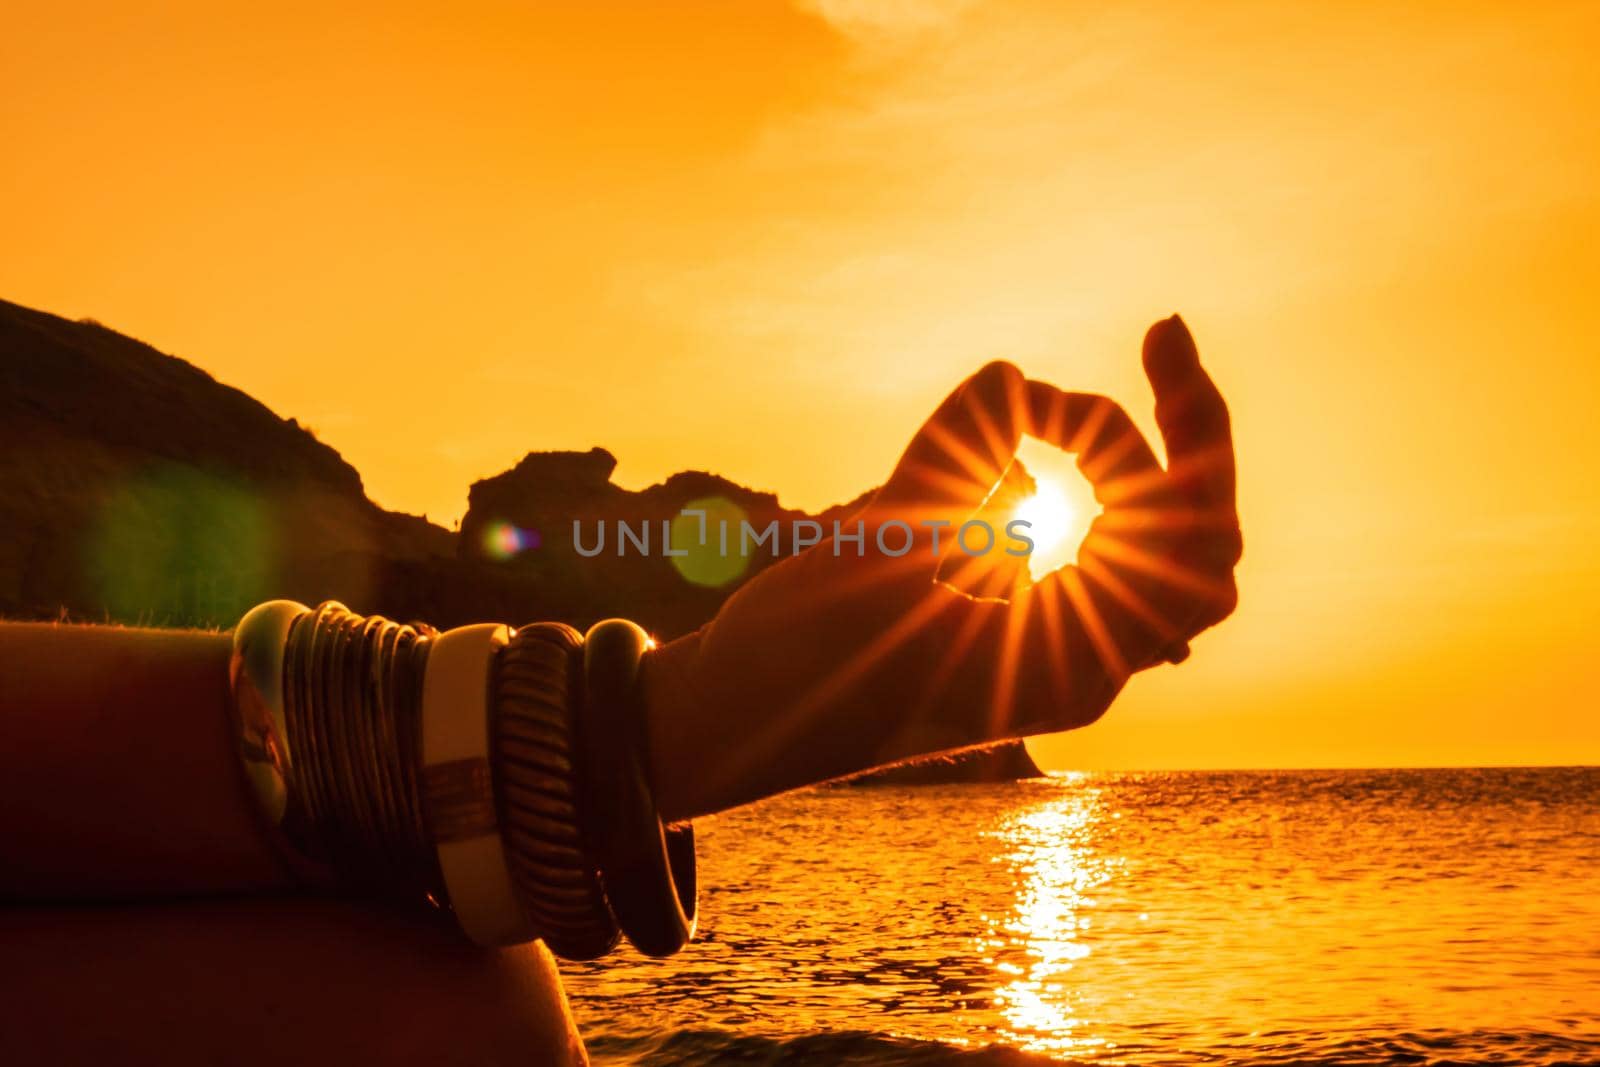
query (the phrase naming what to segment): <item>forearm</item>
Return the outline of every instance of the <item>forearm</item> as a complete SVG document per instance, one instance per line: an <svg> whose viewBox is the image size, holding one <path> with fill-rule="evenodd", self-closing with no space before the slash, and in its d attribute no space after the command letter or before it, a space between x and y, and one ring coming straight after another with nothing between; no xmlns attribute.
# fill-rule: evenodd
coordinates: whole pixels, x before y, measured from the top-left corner
<svg viewBox="0 0 1600 1067"><path fill-rule="evenodd" d="M995 743L1016 735L991 717L984 701L963 699L939 664L925 661L911 649L879 652L868 671L828 670L809 661L802 652L768 640L730 649L702 642L703 631L671 643L647 657L642 674L653 783L662 817L672 822L702 816L794 789L934 754ZM992 690L994 664L968 663L965 678L986 693ZM751 699L752 689L765 699Z"/></svg>
<svg viewBox="0 0 1600 1067"><path fill-rule="evenodd" d="M267 889L289 884L245 791L229 719L228 662L231 638L226 634L76 626L0 624L0 895L15 899L94 898Z"/></svg>
<svg viewBox="0 0 1600 1067"><path fill-rule="evenodd" d="M1057 624L1021 627L1009 601L973 598L936 584L916 582L898 599L883 590L839 604L840 598L867 584L860 575L815 550L765 572L736 593L709 625L648 654L642 672L654 787L661 814L670 821L693 818L804 786L925 756L1088 725L1106 710L1126 678L1100 670L1100 652L1086 632L1059 624L1072 602L1039 603L1021 610Z"/></svg>

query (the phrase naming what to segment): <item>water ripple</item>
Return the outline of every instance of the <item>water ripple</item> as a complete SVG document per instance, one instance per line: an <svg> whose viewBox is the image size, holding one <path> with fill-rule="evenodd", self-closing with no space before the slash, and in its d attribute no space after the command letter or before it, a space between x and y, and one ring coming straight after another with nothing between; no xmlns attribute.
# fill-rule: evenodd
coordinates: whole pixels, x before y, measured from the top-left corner
<svg viewBox="0 0 1600 1067"><path fill-rule="evenodd" d="M1521 770L1077 775L1018 785L811 790L701 823L702 937L673 961L651 961L630 953L567 970L573 1006L598 1062L901 1063L1556 1063L1600 1059L1600 883L1600 770Z"/></svg>

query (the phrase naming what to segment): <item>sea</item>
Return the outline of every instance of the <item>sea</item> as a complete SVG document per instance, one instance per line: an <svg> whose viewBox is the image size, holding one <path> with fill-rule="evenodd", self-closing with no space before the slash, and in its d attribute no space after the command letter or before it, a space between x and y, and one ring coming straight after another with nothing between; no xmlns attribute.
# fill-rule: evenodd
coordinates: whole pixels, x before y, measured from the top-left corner
<svg viewBox="0 0 1600 1067"><path fill-rule="evenodd" d="M1032 1065L1037 1064L1600 1064L1600 768L1074 773L1002 785L831 786L789 794L698 822L701 888L697 939L671 960L650 960L626 948L597 963L563 966L571 1005L596 1064Z"/></svg>

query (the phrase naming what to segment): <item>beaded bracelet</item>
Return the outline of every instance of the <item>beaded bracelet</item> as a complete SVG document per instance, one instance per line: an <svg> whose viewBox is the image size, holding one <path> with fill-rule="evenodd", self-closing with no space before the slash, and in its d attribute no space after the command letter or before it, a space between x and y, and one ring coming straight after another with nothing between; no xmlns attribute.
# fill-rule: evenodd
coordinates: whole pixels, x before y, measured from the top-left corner
<svg viewBox="0 0 1600 1067"><path fill-rule="evenodd" d="M592 670L585 640L564 624L539 623L516 630L493 623L439 632L356 614L332 601L314 609L286 600L252 608L236 627L229 672L240 753L256 804L293 873L306 885L365 889L447 907L464 933L480 945L510 945L540 937L565 958L592 959L614 948L621 928L644 951L661 954L679 949L693 929L694 866L692 836L673 832L673 902L664 917L646 918L640 900L661 901L655 869L638 855L640 817L654 820L656 850L666 840L649 798L642 704L636 699L638 657L615 657L605 636ZM634 819L619 836L612 823L626 813ZM632 767L634 779L618 778L609 768Z"/></svg>

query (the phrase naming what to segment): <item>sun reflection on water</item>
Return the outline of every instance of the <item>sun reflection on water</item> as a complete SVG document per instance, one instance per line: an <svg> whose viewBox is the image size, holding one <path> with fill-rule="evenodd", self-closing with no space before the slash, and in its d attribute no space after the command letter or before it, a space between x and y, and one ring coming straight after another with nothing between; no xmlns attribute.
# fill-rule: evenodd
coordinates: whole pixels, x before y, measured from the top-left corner
<svg viewBox="0 0 1600 1067"><path fill-rule="evenodd" d="M1600 770L1546 770L1095 774L1002 784L811 789L720 814L702 825L701 937L672 961L647 959L625 948L602 961L564 965L572 1005L597 1063L682 1062L967 1063L1033 1063L1213 1065L1223 1063L1600 1062L1599 959L1600 900L1593 891L1594 843L1600 836Z"/></svg>
<svg viewBox="0 0 1600 1067"><path fill-rule="evenodd" d="M1093 952L1090 936L1095 891L1114 878L1125 862L1097 851L1098 830L1106 817L1100 791L1084 775L1061 778L1063 788L1055 797L1009 815L992 834L1009 847L995 861L1010 864L1019 882L1010 914L984 917L986 932L977 940L984 958L1003 977L995 993L995 1008L1007 1023L1006 1042L1037 1053L1086 1052L1108 1046L1107 1040L1090 1032L1095 1020L1083 1017L1087 999L1076 970Z"/></svg>

